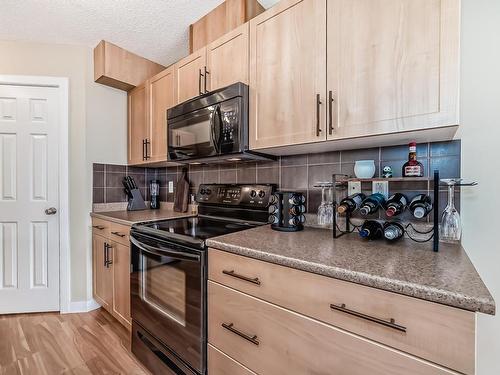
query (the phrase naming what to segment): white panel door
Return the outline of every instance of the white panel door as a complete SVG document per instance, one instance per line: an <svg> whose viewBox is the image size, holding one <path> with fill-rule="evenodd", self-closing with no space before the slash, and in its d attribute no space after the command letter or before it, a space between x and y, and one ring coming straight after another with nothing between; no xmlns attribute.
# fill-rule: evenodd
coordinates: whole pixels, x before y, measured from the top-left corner
<svg viewBox="0 0 500 375"><path fill-rule="evenodd" d="M57 213L59 203L58 180L58 161L59 114L58 93L56 88L23 86L0 85L0 313L59 311L59 217ZM55 213L45 211L52 208Z"/></svg>

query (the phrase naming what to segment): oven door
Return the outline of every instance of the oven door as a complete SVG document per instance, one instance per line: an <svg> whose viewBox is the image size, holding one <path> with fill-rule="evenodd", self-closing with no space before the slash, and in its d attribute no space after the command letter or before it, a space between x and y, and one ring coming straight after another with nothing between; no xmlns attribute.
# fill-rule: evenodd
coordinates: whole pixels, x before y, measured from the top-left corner
<svg viewBox="0 0 500 375"><path fill-rule="evenodd" d="M242 131L243 115L243 98L237 97L199 109L178 116L168 120L168 151L171 160L184 160L206 158L221 155L236 153L243 151L244 140Z"/></svg>
<svg viewBox="0 0 500 375"><path fill-rule="evenodd" d="M205 270L205 253L200 251L173 244L135 233L131 233L131 261L132 265L131 284L131 310L133 322L141 327L159 342L167 347L166 353L174 353L175 359L180 359L199 374L205 373L206 361L206 324L205 320L206 312L205 295L206 291Z"/></svg>

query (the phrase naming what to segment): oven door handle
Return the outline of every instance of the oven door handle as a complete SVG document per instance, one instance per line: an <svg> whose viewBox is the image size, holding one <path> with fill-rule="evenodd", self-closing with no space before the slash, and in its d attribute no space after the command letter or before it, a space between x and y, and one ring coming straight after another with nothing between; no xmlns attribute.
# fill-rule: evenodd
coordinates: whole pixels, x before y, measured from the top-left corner
<svg viewBox="0 0 500 375"><path fill-rule="evenodd" d="M199 255L172 250L166 250L157 248L147 245L143 244L133 237L131 235L130 240L133 245L137 247L141 250L147 253L158 256L166 256L182 260L196 261L199 262L201 258Z"/></svg>

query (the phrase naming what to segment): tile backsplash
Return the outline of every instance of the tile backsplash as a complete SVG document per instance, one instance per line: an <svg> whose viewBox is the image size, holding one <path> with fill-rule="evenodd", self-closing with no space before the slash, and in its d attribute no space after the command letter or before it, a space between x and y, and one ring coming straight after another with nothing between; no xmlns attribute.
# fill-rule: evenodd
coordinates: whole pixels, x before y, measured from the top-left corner
<svg viewBox="0 0 500 375"><path fill-rule="evenodd" d="M280 157L275 161L238 163L215 165L190 165L188 176L194 193L200 183L275 183L282 189L298 190L307 194L308 212L315 213L321 199L320 189L313 187L317 181L330 181L334 173L353 175L355 160L375 159L376 176L380 176L382 168L389 164L393 169L394 176L401 176L402 165L408 160L408 145L401 146L379 147L367 149L328 152L324 153L287 156ZM93 203L103 203L126 202L126 196L121 182L125 175L133 176L145 199L149 201L149 181L157 178L160 182L160 200L173 202L174 194L167 192L168 181L173 181L174 189L183 167L147 168L100 164L93 164ZM426 175L438 168L442 178L460 177L460 140L455 141L441 142L419 144L417 148L417 158L423 164ZM407 193L410 197L418 192L430 192L427 182L417 183L402 183L393 189ZM444 190L440 194L441 210L446 203L446 194ZM368 184L362 188L368 193L370 188Z"/></svg>

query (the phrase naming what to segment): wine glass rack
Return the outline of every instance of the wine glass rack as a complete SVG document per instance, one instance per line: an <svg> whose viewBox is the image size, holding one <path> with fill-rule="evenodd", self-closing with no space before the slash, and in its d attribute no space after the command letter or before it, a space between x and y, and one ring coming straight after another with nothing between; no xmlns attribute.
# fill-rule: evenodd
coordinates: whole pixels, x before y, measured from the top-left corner
<svg viewBox="0 0 500 375"><path fill-rule="evenodd" d="M344 190L347 186L348 182L353 181L363 181L367 182L376 181L403 182L414 181L433 181L434 202L433 203L433 225L431 229L427 231L420 231L415 229L411 223L407 223L404 227L406 236L411 240L415 242L428 242L433 241L433 251L438 252L439 248L439 189L440 183L439 170L434 170L433 177L414 177L404 178L400 177L386 178L358 179L340 175L333 175L333 181L335 184L336 190ZM332 230L334 239L340 238L342 236L349 233L352 233L360 227L351 223L351 214L347 211L342 218L345 220L345 230L341 230L338 226L337 211L337 198L334 202L333 229ZM416 232L423 235L433 233L427 239L418 239L414 238L408 234L407 229L410 227ZM455 186L474 186L478 183L458 184ZM340 176L340 180L336 178Z"/></svg>

